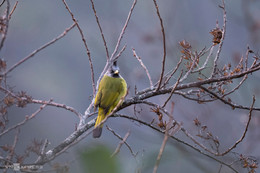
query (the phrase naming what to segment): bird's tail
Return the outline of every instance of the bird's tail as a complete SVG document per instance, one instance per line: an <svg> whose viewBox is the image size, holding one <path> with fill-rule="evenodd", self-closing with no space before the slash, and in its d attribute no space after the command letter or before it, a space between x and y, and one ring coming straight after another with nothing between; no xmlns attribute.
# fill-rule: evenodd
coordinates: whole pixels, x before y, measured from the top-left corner
<svg viewBox="0 0 260 173"><path fill-rule="evenodd" d="M99 107L97 119L95 123L95 126L93 132L93 137L95 138L99 138L101 136L102 132L103 123L101 126L100 124L105 118L105 114L104 109Z"/></svg>

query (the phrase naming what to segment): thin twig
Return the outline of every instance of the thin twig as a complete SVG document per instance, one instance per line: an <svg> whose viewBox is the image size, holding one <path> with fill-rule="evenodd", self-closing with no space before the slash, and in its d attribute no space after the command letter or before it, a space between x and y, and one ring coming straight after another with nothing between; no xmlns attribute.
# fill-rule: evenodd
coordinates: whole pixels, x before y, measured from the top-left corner
<svg viewBox="0 0 260 173"><path fill-rule="evenodd" d="M64 104L57 103L52 101L51 102L47 101L41 100L32 99L31 102L31 103L40 104L47 104L48 106L52 106L65 109L75 114L76 114L80 119L81 115L77 110L70 106L68 106Z"/></svg>
<svg viewBox="0 0 260 173"><path fill-rule="evenodd" d="M127 27L133 11L135 6L137 2L137 0L134 0L130 10L128 14L127 18L123 27L119 36L114 50L110 58L110 60L112 60L113 62L114 57L118 50L122 39L126 30Z"/></svg>
<svg viewBox="0 0 260 173"><path fill-rule="evenodd" d="M171 127L172 129L173 115L174 104L172 104L172 107L170 115L169 121L166 126L166 129L164 134L164 138L158 154L157 158L153 171L153 173L157 173L158 167L160 163L161 158L166 145L166 143L169 137L169 131Z"/></svg>
<svg viewBox="0 0 260 173"><path fill-rule="evenodd" d="M218 156L223 156L228 153L235 148L236 148L237 145L242 142L245 137L248 130L249 125L251 121L253 108L255 103L255 96L253 96L253 101L251 105L248 117L248 120L244 131L242 135L239 140L236 141L236 143L224 152L218 154Z"/></svg>
<svg viewBox="0 0 260 173"><path fill-rule="evenodd" d="M14 12L18 4L18 1L16 1L16 2L8 17L10 21L12 15Z"/></svg>
<svg viewBox="0 0 260 173"><path fill-rule="evenodd" d="M172 71L169 76L165 81L163 85L163 87L167 85L169 81L175 73L179 68L181 63L182 63L183 57L184 56L182 56L176 66ZM168 75L167 73L166 76Z"/></svg>
<svg viewBox="0 0 260 173"><path fill-rule="evenodd" d="M6 158L6 160L7 160L11 161L15 153L15 149L18 141L18 136L20 132L20 130L18 129L15 135L14 140L12 147L12 148L9 154Z"/></svg>
<svg viewBox="0 0 260 173"><path fill-rule="evenodd" d="M150 83L150 88L153 89L153 83L150 75L148 70L142 61L142 60L136 53L135 49L133 47L132 49L134 57L138 60L140 64L144 69L145 70Z"/></svg>
<svg viewBox="0 0 260 173"><path fill-rule="evenodd" d="M34 162L36 163L40 160L42 155L46 152L47 147L49 144L49 143L48 139L45 139L45 140L42 147L41 152L36 161Z"/></svg>
<svg viewBox="0 0 260 173"><path fill-rule="evenodd" d="M247 48L245 60L245 66L244 70L246 71L247 70L248 62L248 58L250 50L249 46L247 46Z"/></svg>
<svg viewBox="0 0 260 173"><path fill-rule="evenodd" d="M43 104L45 105L40 106L40 108L32 114L30 115L32 116L26 116L24 120L19 123L18 123L15 125L7 129L1 133L0 132L0 137L4 135L12 130L16 129L21 126L25 124L25 123L33 118L47 106L47 104ZM51 103L51 100L50 101Z"/></svg>
<svg viewBox="0 0 260 173"><path fill-rule="evenodd" d="M35 50L30 54L15 64L8 70L3 74L6 75L16 68L18 66L25 62L29 59L33 57L36 54L42 50L43 50L47 47L51 45L57 41L65 36L71 29L75 27L75 23L73 24L69 27L70 28L65 29L65 31L57 37L52 40L49 42L45 44L41 47Z"/></svg>
<svg viewBox="0 0 260 173"><path fill-rule="evenodd" d="M116 56L115 55L114 61L118 61L117 60L122 54L125 50L127 46L125 44L123 47Z"/></svg>
<svg viewBox="0 0 260 173"><path fill-rule="evenodd" d="M165 32L164 28L163 21L160 14L158 5L156 1L157 0L153 0L154 4L156 9L157 15L160 21L161 30L163 39L163 53L162 62L162 66L159 82L156 90L158 91L160 89L164 74L165 68L166 52L166 43Z"/></svg>
<svg viewBox="0 0 260 173"><path fill-rule="evenodd" d="M212 102L218 99L215 98L211 99L205 99L197 98L189 97L190 94L187 92L175 91L174 94L177 94L187 99L201 103Z"/></svg>
<svg viewBox="0 0 260 173"><path fill-rule="evenodd" d="M236 91L236 90L240 88L240 86L244 83L248 76L249 75L245 75L242 80L241 80L237 86L227 93L222 96L222 98L223 98L228 95L229 95Z"/></svg>
<svg viewBox="0 0 260 173"><path fill-rule="evenodd" d="M92 5L92 7L96 20L97 23L100 31L101 37L102 37L106 52L107 60L109 59L109 53L107 45L104 34L103 33L101 25L99 21L99 19L97 15L93 0L90 0Z"/></svg>
<svg viewBox="0 0 260 173"><path fill-rule="evenodd" d="M233 109L237 108L238 109L250 110L251 108L246 106L238 105L234 103L233 103L230 101L228 101L223 98L219 96L215 93L211 91L206 88L201 86L200 88L202 88L202 89L216 98L216 100L218 100L228 105ZM253 110L260 111L260 108L252 108Z"/></svg>
<svg viewBox="0 0 260 173"><path fill-rule="evenodd" d="M217 71L217 62L220 56L220 55L224 41L226 32L226 27L227 19L225 5L225 0L222 0L222 6L219 7L223 9L223 22L224 20L222 30L222 36L217 52L214 60L214 64L212 73L210 78L213 78Z"/></svg>
<svg viewBox="0 0 260 173"><path fill-rule="evenodd" d="M0 2L0 7L4 4L5 0L2 0L1 4Z"/></svg>
<svg viewBox="0 0 260 173"><path fill-rule="evenodd" d="M198 72L206 68L206 64L207 65L210 58L213 52L214 46L215 45L212 45L209 50L210 51L204 63L201 67L197 69L192 71L192 73ZM207 52L206 50L205 52Z"/></svg>
<svg viewBox="0 0 260 173"><path fill-rule="evenodd" d="M83 32L74 16L74 14L73 14L65 0L62 0L67 10L70 14L72 18L72 19L76 25L78 29L80 34L85 47L89 62L91 71L92 86L93 90L93 95L95 95L96 91L94 76L94 70L92 60L89 49L87 45L87 43L84 35Z"/></svg>
<svg viewBox="0 0 260 173"><path fill-rule="evenodd" d="M221 163L219 170L218 169L218 173L221 173L222 165Z"/></svg>
<svg viewBox="0 0 260 173"><path fill-rule="evenodd" d="M171 93L170 91L170 96L167 98L162 107L163 109L165 107L171 98L179 83L182 76L183 71L182 71L178 79L172 88Z"/></svg>
<svg viewBox="0 0 260 173"><path fill-rule="evenodd" d="M167 141L169 136L168 133L169 128L166 128L166 129L163 141L161 146L160 149L159 153L157 157L156 163L153 170L153 173L157 173L157 171L162 155L162 154L165 148L166 144Z"/></svg>
<svg viewBox="0 0 260 173"><path fill-rule="evenodd" d="M110 156L113 157L119 153L121 148L123 144L127 144L126 145L129 149L131 153L135 158L136 156L136 154L134 154L130 146L126 141L130 134L129 130L124 137L123 139L120 135L119 135L113 130L107 126L106 127L107 129L112 132L115 136L121 140L113 154Z"/></svg>
<svg viewBox="0 0 260 173"><path fill-rule="evenodd" d="M181 130L186 136L190 139L197 145L209 153L214 155L216 156L219 154L216 152L211 150L201 143L194 138L194 136L189 133L186 129L182 127Z"/></svg>
<svg viewBox="0 0 260 173"><path fill-rule="evenodd" d="M191 64L190 68L180 80L180 82L183 82L189 75L192 71L196 64L197 59L198 61L199 56L196 54L198 53L196 53L192 62L192 66Z"/></svg>

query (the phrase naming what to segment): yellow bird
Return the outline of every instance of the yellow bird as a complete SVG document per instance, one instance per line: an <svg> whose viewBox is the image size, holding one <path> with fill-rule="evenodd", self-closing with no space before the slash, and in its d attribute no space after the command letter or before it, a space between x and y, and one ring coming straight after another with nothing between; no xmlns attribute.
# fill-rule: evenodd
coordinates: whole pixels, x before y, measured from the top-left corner
<svg viewBox="0 0 260 173"><path fill-rule="evenodd" d="M111 67L106 73L101 80L99 84L98 90L96 95L94 103L94 106L95 110L98 106L98 114L97 118L93 132L93 136L94 138L98 138L101 136L102 130L103 125L99 124L104 120L107 115L109 115L118 104L121 99L126 96L127 90L127 85L125 81L121 76L119 73L119 67L117 66L117 62L115 61Z"/></svg>

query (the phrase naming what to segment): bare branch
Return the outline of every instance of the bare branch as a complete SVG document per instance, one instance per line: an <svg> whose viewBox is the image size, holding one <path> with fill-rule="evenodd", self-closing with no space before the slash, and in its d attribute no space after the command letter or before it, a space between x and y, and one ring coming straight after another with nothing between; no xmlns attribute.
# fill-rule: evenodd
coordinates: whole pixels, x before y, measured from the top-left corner
<svg viewBox="0 0 260 173"><path fill-rule="evenodd" d="M236 91L236 90L240 88L240 86L244 83L248 76L249 75L245 75L242 80L241 80L237 86L227 93L222 96L222 98L223 98L228 95L229 95Z"/></svg>
<svg viewBox="0 0 260 173"><path fill-rule="evenodd" d="M209 149L204 145L195 139L186 129L182 127L181 130L182 131L183 131L185 135L189 138L197 145L209 153L214 155L217 156L218 154L218 153Z"/></svg>
<svg viewBox="0 0 260 173"><path fill-rule="evenodd" d="M230 106L234 109L235 108L239 109L250 110L251 108L246 106L238 105L234 103L233 103L230 101L228 101L223 98L219 96L213 92L204 87L199 87L201 88L212 95L217 99L226 104ZM260 108L252 108L253 110L260 111Z"/></svg>
<svg viewBox="0 0 260 173"><path fill-rule="evenodd" d="M96 91L94 76L94 70L91 55L90 57L90 52L88 47L87 44L85 37L82 30L79 25L77 21L74 16L74 15L71 10L70 10L68 5L65 0L62 0L67 10L70 14L72 18L72 19L76 25L78 29L81 36L83 42L86 49L86 51L88 58L90 66L91 72L92 85L93 91L93 96L95 95Z"/></svg>
<svg viewBox="0 0 260 173"><path fill-rule="evenodd" d="M245 69L243 70L247 71L248 59L249 54L251 50L250 49L248 45L247 48L245 61Z"/></svg>
<svg viewBox="0 0 260 173"><path fill-rule="evenodd" d="M68 105L58 103L51 101L52 102L46 101L33 99L32 98L31 103L40 104L47 104L48 106L52 106L65 109L75 114L80 118L81 116L81 114L76 110L72 107L70 106L66 106Z"/></svg>
<svg viewBox="0 0 260 173"><path fill-rule="evenodd" d="M30 116L26 116L24 120L22 122L18 123L15 125L7 129L1 133L0 132L0 137L4 135L12 130L17 128L25 124L25 123L33 118L47 106L47 104L42 105L36 112L35 112ZM51 103L51 100L50 101Z"/></svg>
<svg viewBox="0 0 260 173"><path fill-rule="evenodd" d="M163 85L163 87L167 85L169 81L175 73L179 68L181 63L182 63L183 57L184 56L182 56L176 66L172 71L172 73L171 71L169 76L165 81ZM168 76L168 74L165 75Z"/></svg>
<svg viewBox="0 0 260 173"><path fill-rule="evenodd" d="M167 98L162 107L163 109L167 104L168 102L171 98L179 83L182 76L182 71L178 79L172 88L171 93L170 91L170 96Z"/></svg>
<svg viewBox="0 0 260 173"><path fill-rule="evenodd" d="M124 35L125 31L127 27L132 14L135 6L137 2L137 0L134 0L130 10L128 14L127 18L124 25L118 38L117 43L113 52L110 58L111 61L113 61L114 57L118 50L122 39Z"/></svg>
<svg viewBox="0 0 260 173"><path fill-rule="evenodd" d="M223 9L223 22L224 20L222 30L222 36L221 41L218 48L214 61L214 65L212 73L210 78L213 78L216 73L217 69L217 62L219 58L221 52L225 37L226 31L226 27L227 19L225 5L225 0L222 0L222 6L219 7Z"/></svg>
<svg viewBox="0 0 260 173"><path fill-rule="evenodd" d="M153 83L151 79L151 77L148 70L142 61L142 60L136 53L135 49L133 47L132 49L134 57L138 60L140 64L144 69L145 70L150 83L150 89L153 89Z"/></svg>
<svg viewBox="0 0 260 173"><path fill-rule="evenodd" d="M236 148L237 145L242 142L245 137L246 134L248 130L249 125L251 120L253 108L255 103L255 96L253 96L253 101L251 106L250 109L248 117L248 120L244 131L240 139L236 141L236 143L231 147L229 149L222 153L219 153L218 156L222 156L228 153L235 148Z"/></svg>
<svg viewBox="0 0 260 173"><path fill-rule="evenodd" d="M14 140L12 147L12 148L9 154L6 158L6 160L7 160L11 161L15 153L15 149L18 141L18 136L20 132L20 130L18 129L15 135Z"/></svg>
<svg viewBox="0 0 260 173"><path fill-rule="evenodd" d="M16 1L16 2L8 17L10 21L12 15L14 12L18 4L18 1Z"/></svg>
<svg viewBox="0 0 260 173"><path fill-rule="evenodd" d="M124 137L120 143L118 145L115 151L114 152L111 156L112 157L113 157L119 153L120 151L120 149L127 139L130 134L129 131Z"/></svg>
<svg viewBox="0 0 260 173"><path fill-rule="evenodd" d="M169 131L171 127L172 129L173 119L173 114L174 104L172 104L172 108L169 120L166 126L166 129L164 134L164 138L158 154L157 158L153 171L153 173L157 173L158 167L160 163L161 158L166 145L166 143L169 137Z"/></svg>
<svg viewBox="0 0 260 173"><path fill-rule="evenodd" d="M115 57L114 60L116 61L121 55L125 50L126 49L126 45L123 46L123 47Z"/></svg>
<svg viewBox="0 0 260 173"><path fill-rule="evenodd" d="M166 145L166 143L168 139L169 135L168 137L168 132L169 128L166 128L166 129L163 141L158 155L157 158L156 163L153 170L153 173L157 173L157 171L162 155L162 154Z"/></svg>
<svg viewBox="0 0 260 173"><path fill-rule="evenodd" d="M0 7L3 5L6 0L2 0L1 4L0 2Z"/></svg>
<svg viewBox="0 0 260 173"><path fill-rule="evenodd" d="M162 68L159 81L158 86L156 90L158 91L160 89L164 74L165 68L166 52L166 43L165 32L164 28L163 21L160 14L158 5L157 4L156 0L153 0L154 4L156 9L157 15L160 21L161 29L163 40L163 51L162 64Z"/></svg>
<svg viewBox="0 0 260 173"><path fill-rule="evenodd" d="M209 53L204 63L201 67L197 69L192 71L192 73L198 72L206 68L206 64L207 65L210 58L213 52L214 46L215 45L212 45L209 50ZM207 52L206 50L205 52Z"/></svg>
<svg viewBox="0 0 260 173"><path fill-rule="evenodd" d="M197 59L198 60L199 57L196 52L196 55L192 58L194 58L192 62L192 66L191 64L190 68L180 80L180 82L183 82L186 78L187 80L187 78L194 68L196 64Z"/></svg>
<svg viewBox="0 0 260 173"><path fill-rule="evenodd" d="M113 154L110 156L112 157L119 153L120 151L120 149L124 143L128 148L133 156L136 157L137 154L134 154L130 146L126 141L130 134L129 130L124 137L125 138L123 138L113 130L107 126L105 127L114 134L117 138L121 140Z"/></svg>
<svg viewBox="0 0 260 173"><path fill-rule="evenodd" d="M92 7L96 20L97 23L100 31L100 33L102 37L106 52L107 60L109 59L109 53L106 41L103 33L101 25L99 21L99 19L97 15L93 0L90 0L92 5Z"/></svg>
<svg viewBox="0 0 260 173"><path fill-rule="evenodd" d="M62 38L73 28L74 28L75 24L74 24L69 27L70 28L65 29L65 31L60 35L49 42L45 44L41 47L35 50L30 54L21 60L17 63L13 65L10 69L6 71L3 75L4 76L11 72L13 70L18 66L25 62L26 61L34 56L34 55L43 50L47 47L51 45L57 41Z"/></svg>

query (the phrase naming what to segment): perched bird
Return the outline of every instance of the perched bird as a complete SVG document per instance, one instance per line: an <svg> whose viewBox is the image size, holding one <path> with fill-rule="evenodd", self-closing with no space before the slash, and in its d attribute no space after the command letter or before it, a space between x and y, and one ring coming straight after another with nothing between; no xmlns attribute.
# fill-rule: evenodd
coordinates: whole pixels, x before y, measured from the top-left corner
<svg viewBox="0 0 260 173"><path fill-rule="evenodd" d="M99 84L98 90L95 98L94 105L95 110L98 106L98 114L97 118L93 132L93 137L98 139L101 135L102 131L102 126L104 126L99 124L104 120L107 115L109 115L118 104L121 99L124 98L127 92L127 85L125 81L121 76L119 73L119 67L117 66L117 62L115 61L111 67L105 74L101 80Z"/></svg>

